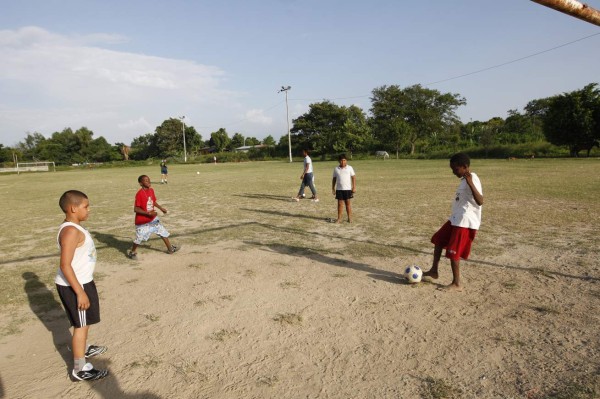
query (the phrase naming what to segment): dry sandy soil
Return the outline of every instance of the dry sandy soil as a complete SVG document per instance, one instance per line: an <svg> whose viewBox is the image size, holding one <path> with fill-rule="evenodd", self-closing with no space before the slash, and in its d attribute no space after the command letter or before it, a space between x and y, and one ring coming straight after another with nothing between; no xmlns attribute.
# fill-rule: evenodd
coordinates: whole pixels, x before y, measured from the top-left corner
<svg viewBox="0 0 600 399"><path fill-rule="evenodd" d="M552 245L539 245L539 236L528 238L527 228L519 228L519 239L498 227L504 212L491 202L483 217L498 218L493 231L489 223L476 239L471 260L463 262L464 293L441 292L438 286L450 283L449 262L442 260L440 280L410 285L401 276L408 262L428 266L433 252L426 234L399 233L396 242L365 231L375 224L361 209L360 196L357 200L357 223L336 225L325 222L334 204L323 199L318 211L310 201L292 205L288 197L256 198L250 195L233 197L241 208L251 209L250 202L263 207L261 212L246 212L236 225L174 217L166 222L175 233L173 240L184 245L176 255L167 255L157 238L141 249L137 263L101 249L96 277L101 299L102 322L91 327L89 342L109 346L109 352L92 360L96 368L109 368L110 377L93 383L71 381L68 376L71 365L70 332L62 308L57 304L54 287L34 272L24 272L18 289L27 294L29 304L0 315L1 324L20 319L19 332L0 336L0 396L7 398L528 398L596 398L600 393L600 344L599 340L600 264L596 250L588 245L597 241L597 225L572 227L567 238L549 227L534 234L548 238ZM90 223L98 248L117 246L122 253L131 242L131 215L123 216L123 232L112 236ZM222 234L225 228L232 231L228 238L209 245L195 239L194 232ZM293 230L301 215L314 218L299 230ZM44 235L54 236L57 223L49 222ZM56 265L57 254L49 250L50 264ZM437 220L423 227L428 232L439 225ZM136 187L124 197L129 205ZM100 221L102 208L100 203L94 215Z"/></svg>
<svg viewBox="0 0 600 399"><path fill-rule="evenodd" d="M174 256L149 250L141 254L138 266L114 264L99 267L104 275L98 283L102 300L103 321L91 328L91 342L109 345L109 352L93 360L96 367L108 367L112 374L108 379L91 383L72 383L68 377L70 333L61 309L29 319L22 333L2 339L0 363L3 392L6 398L418 398L422 397L501 398L544 398L551 388L580 395L598 388L598 279L558 273L530 273L517 266L505 267L503 258L465 264L464 277L468 287L462 294L437 291L437 283L405 284L398 262L369 258L354 260L311 252L289 253L288 248L232 241L209 249L187 246ZM569 256L522 248L522 258L527 262ZM31 295L52 295L48 287L27 275ZM425 265L430 256L421 253L413 258ZM447 266L439 282L448 284L450 276Z"/></svg>

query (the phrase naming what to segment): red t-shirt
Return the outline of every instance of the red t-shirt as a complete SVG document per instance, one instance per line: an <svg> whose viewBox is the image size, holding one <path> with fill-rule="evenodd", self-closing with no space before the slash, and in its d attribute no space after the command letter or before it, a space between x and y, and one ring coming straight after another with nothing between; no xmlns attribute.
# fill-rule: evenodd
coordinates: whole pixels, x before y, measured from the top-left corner
<svg viewBox="0 0 600 399"><path fill-rule="evenodd" d="M134 206L142 209L148 212L154 211L154 204L156 201L156 197L153 189L151 188L145 189L141 188L136 194ZM156 216L151 217L137 213L135 215L135 224L140 225L145 224L150 222L156 218Z"/></svg>

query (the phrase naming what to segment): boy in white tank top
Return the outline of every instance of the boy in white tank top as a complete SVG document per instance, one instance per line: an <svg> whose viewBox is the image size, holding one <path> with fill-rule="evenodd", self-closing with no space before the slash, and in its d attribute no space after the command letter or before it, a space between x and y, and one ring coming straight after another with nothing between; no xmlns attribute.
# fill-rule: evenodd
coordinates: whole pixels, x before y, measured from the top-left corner
<svg viewBox="0 0 600 399"><path fill-rule="evenodd" d="M96 261L96 249L90 233L79 224L88 219L89 213L89 200L85 194L76 190L69 190L62 195L59 201L59 205L65 214L65 219L59 228L57 240L60 251L60 265L55 280L57 290L73 329L72 348L74 359L74 366L71 374L74 381L102 379L108 375L108 370L96 370L86 359L106 352L107 348L103 346L86 345L89 325L98 323L100 319L100 312L98 294L93 278Z"/></svg>

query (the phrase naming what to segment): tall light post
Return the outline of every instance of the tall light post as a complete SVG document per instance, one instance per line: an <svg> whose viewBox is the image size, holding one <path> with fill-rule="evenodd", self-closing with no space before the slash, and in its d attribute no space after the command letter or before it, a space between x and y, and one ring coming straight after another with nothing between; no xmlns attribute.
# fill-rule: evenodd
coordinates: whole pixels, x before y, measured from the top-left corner
<svg viewBox="0 0 600 399"><path fill-rule="evenodd" d="M286 100L286 117L288 133L288 137L289 157L289 161L291 164L292 160L291 137L289 122L289 117L288 96L288 92L291 88L291 86L282 86L278 93L283 92L285 92Z"/></svg>
<svg viewBox="0 0 600 399"><path fill-rule="evenodd" d="M184 162L187 163L187 154L186 147L185 128L185 121L184 123L185 116L181 116L179 119L182 121L182 131L183 137L184 155Z"/></svg>

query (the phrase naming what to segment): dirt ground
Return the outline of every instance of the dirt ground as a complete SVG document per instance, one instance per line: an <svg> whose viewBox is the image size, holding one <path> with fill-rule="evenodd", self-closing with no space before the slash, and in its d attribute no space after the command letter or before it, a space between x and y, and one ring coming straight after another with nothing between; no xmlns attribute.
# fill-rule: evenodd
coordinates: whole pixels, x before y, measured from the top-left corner
<svg viewBox="0 0 600 399"><path fill-rule="evenodd" d="M21 309L27 320L22 333L2 338L0 364L3 397L10 398L446 398L529 398L556 397L591 398L599 392L599 346L598 337L600 292L597 277L571 276L567 269L541 273L527 268L541 259L569 259L568 255L525 247L517 249L525 264L517 265L506 259L464 262L465 291L457 294L436 290L451 279L447 264L438 282L409 285L402 278L402 261L372 257L350 260L338 255L288 250L286 246L236 241L209 248L187 246L173 256L152 249L142 250L138 264L101 264L98 268L103 322L90 328L90 342L110 346L106 354L92 360L96 367L109 367L111 375L102 381L73 383L68 378L70 363L68 322L58 306L51 312L36 312L35 308ZM52 296L52 290L33 275L24 275L23 285L29 296ZM431 256L426 251L413 257L416 263L427 264Z"/></svg>

